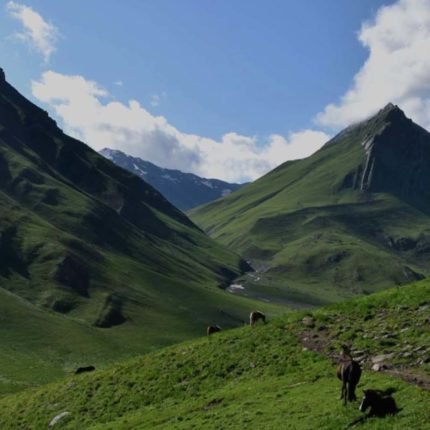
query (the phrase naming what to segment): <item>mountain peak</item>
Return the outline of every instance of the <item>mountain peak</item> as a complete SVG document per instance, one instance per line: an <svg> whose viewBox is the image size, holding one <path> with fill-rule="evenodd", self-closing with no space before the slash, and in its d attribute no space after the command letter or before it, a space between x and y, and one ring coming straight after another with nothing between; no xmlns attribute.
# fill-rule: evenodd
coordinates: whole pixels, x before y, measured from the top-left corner
<svg viewBox="0 0 430 430"><path fill-rule="evenodd" d="M3 68L0 67L0 82L2 82L6 81L6 78L5 73L3 69Z"/></svg>
<svg viewBox="0 0 430 430"><path fill-rule="evenodd" d="M400 108L396 105L391 102L390 102L380 111L383 111L387 112L393 110L400 110Z"/></svg>
<svg viewBox="0 0 430 430"><path fill-rule="evenodd" d="M383 109L379 110L375 117L384 117L391 120L407 118L404 112L396 105L390 102Z"/></svg>

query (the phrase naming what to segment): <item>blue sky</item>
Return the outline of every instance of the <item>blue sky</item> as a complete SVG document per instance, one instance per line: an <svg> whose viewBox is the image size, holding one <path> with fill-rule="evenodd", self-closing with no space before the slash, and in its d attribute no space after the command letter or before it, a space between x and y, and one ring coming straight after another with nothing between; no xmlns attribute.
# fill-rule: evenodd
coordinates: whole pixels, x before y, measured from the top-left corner
<svg viewBox="0 0 430 430"><path fill-rule="evenodd" d="M5 69L8 80L27 96L47 109L67 131L97 149L113 146L166 167L175 167L202 175L237 181L254 179L285 160L309 155L339 129L372 113L390 100L405 105L408 114L424 125L430 109L427 98L430 85L423 75L428 71L429 55L419 48L430 40L430 0L383 0L266 0L126 0L121 2L104 0L29 0L24 2L4 1L0 16L0 65ZM413 59L420 64L397 67ZM41 32L37 15L45 25Z"/></svg>

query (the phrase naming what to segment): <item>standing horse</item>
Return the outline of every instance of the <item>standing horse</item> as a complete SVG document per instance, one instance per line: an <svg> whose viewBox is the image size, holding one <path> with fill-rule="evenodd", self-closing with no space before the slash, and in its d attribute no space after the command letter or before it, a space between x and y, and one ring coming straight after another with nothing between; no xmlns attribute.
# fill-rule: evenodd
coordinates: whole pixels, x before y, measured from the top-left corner
<svg viewBox="0 0 430 430"><path fill-rule="evenodd" d="M343 345L342 350L342 355L341 362L337 369L337 377L342 381L341 394L340 400L344 399L344 403L346 406L347 401L352 401L356 400L355 389L360 379L361 375L361 368L358 362L353 360L349 347Z"/></svg>
<svg viewBox="0 0 430 430"><path fill-rule="evenodd" d="M207 335L209 336L217 332L220 332L222 330L220 326L218 325L214 326L208 326L207 329Z"/></svg>
<svg viewBox="0 0 430 430"><path fill-rule="evenodd" d="M262 320L266 325L266 316L263 312L257 311L252 311L249 318L250 320L250 325L252 326L257 322L260 320Z"/></svg>
<svg viewBox="0 0 430 430"><path fill-rule="evenodd" d="M396 414L399 410L393 397L390 396L379 390L368 389L363 391L364 395L361 403L359 409L361 412L365 412L370 406L370 410L367 416L372 416L383 417L387 415L392 415Z"/></svg>

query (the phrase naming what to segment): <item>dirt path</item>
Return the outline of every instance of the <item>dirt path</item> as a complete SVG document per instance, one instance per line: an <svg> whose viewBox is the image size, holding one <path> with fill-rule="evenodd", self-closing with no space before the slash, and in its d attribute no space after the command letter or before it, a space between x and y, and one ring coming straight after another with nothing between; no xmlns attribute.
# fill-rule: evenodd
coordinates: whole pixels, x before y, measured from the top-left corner
<svg viewBox="0 0 430 430"><path fill-rule="evenodd" d="M299 335L300 341L304 348L326 356L332 360L333 364L337 364L339 360L339 354L330 350L330 345L333 345L335 338L328 329L318 331L314 330L303 330ZM379 371L401 379L409 383L430 391L430 376L422 373L415 366L403 367L389 366L380 370ZM368 371L372 371L368 362L363 367ZM371 354L367 354L366 359L370 358Z"/></svg>

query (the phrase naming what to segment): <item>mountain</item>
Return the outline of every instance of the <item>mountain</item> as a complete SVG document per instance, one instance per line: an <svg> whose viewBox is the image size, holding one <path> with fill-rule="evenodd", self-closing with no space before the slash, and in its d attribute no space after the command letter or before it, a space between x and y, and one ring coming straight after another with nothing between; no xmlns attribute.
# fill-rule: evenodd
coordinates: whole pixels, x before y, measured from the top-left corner
<svg viewBox="0 0 430 430"><path fill-rule="evenodd" d="M46 380L85 361L97 363L148 350L202 333L208 324L216 322L230 327L241 324L253 302L239 299L220 290L248 267L239 256L213 241L150 185L103 157L83 143L64 134L47 113L26 99L7 83L2 70L0 76L0 361L2 369L0 376L0 391L4 381L16 384L17 367L31 369L32 377Z"/></svg>
<svg viewBox="0 0 430 430"><path fill-rule="evenodd" d="M190 212L191 218L214 238L246 258L257 272L244 277L238 293L245 292L250 296L263 296L273 300L303 304L321 304L360 294L366 294L394 285L400 285L427 276L430 272L430 134L412 121L396 106L389 104L374 116L341 132L314 154L306 159L287 162L253 183L231 195Z"/></svg>
<svg viewBox="0 0 430 430"><path fill-rule="evenodd" d="M143 179L164 195L173 205L182 210L185 211L227 195L243 186L243 184L228 183L220 180L202 178L196 175L175 170L162 168L142 159L128 155L118 150L106 148L100 151L101 154L112 161L119 166L135 174Z"/></svg>
<svg viewBox="0 0 430 430"><path fill-rule="evenodd" d="M105 429L126 430L220 429L239 430L247 427L268 430L286 429L305 430L313 429L330 430L356 428L365 430L390 429L428 429L430 420L429 401L429 375L430 333L425 322L428 318L430 286L427 280L414 285L391 289L375 295L309 312L292 312L265 325L238 328L213 335L210 340L202 338L166 348L84 375L70 376L62 381L16 394L0 397L0 428L11 430L26 429L31 430L46 429L54 417L61 417L54 428L73 430L101 430ZM366 419L353 427L353 422L363 417L356 402L345 407L339 399L341 383L336 377L336 363L339 359L340 345L353 341L352 354L362 364L363 372L356 394L361 399L363 389L388 390L401 410L397 415ZM371 371L374 362L387 370Z"/></svg>

